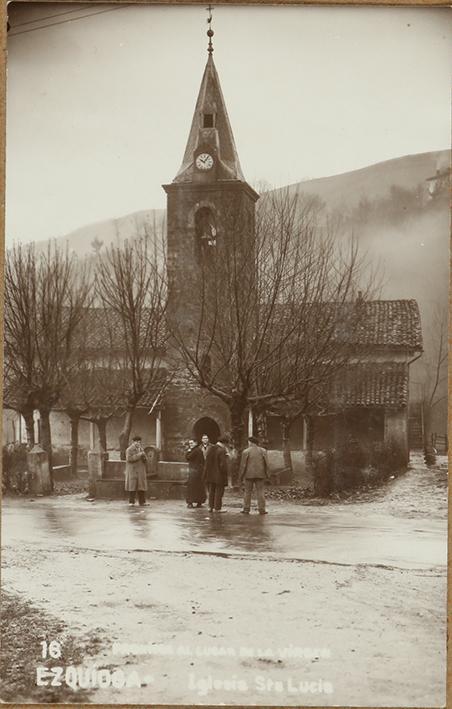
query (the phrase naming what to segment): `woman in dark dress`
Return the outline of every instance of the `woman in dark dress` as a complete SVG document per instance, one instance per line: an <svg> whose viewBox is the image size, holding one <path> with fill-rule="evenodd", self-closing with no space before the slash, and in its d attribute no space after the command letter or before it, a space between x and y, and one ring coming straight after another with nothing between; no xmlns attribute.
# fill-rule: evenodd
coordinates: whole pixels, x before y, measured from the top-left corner
<svg viewBox="0 0 452 709"><path fill-rule="evenodd" d="M203 478L204 462L204 456L200 447L196 441L191 440L186 454L186 459L189 464L189 475L187 483L187 492L186 499L188 508L192 508L195 503L198 508L202 506L206 499L206 492Z"/></svg>

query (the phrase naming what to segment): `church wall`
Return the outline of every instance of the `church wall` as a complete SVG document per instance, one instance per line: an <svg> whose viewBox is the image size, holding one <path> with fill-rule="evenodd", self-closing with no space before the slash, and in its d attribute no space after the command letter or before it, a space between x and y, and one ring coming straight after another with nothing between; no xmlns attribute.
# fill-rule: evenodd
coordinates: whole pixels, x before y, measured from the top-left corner
<svg viewBox="0 0 452 709"><path fill-rule="evenodd" d="M225 435L230 429L230 419L228 407L218 398L200 389L192 388L173 387L167 391L165 398L165 407L163 413L163 459L171 461L184 461L184 441L194 436L193 426L200 418L209 417L217 423L220 430L220 435Z"/></svg>
<svg viewBox="0 0 452 709"><path fill-rule="evenodd" d="M232 185L215 183L211 184L194 183L168 186L168 230L167 234L169 297L168 314L171 322L176 323L180 333L189 342L198 336L198 305L195 294L201 271L197 249L195 226L196 211L204 207L212 209L218 229L217 245L208 248L221 249L221 240L227 238L227 211L234 207L236 213L244 212L244 239L248 230L254 230L254 199L248 193L249 187L237 181ZM183 372L184 367L181 361L179 384L166 393L163 420L163 457L167 460L184 460L184 453L181 447L182 442L193 435L193 426L199 418L209 417L216 421L222 435L231 429L228 408L220 399L196 387ZM180 357L175 350L172 355L176 360Z"/></svg>
<svg viewBox="0 0 452 709"><path fill-rule="evenodd" d="M3 444L4 445L26 441L25 426L23 419L21 422L21 416L16 411L9 409L3 409L3 422L2 426Z"/></svg>
<svg viewBox="0 0 452 709"><path fill-rule="evenodd" d="M273 450L280 450L283 446L281 425L281 421L280 417L274 416L268 416L266 425L267 429L267 438L269 448ZM295 421L291 427L289 434L289 443L291 451L302 450L303 448L303 420L301 417Z"/></svg>
<svg viewBox="0 0 452 709"><path fill-rule="evenodd" d="M53 448L69 448L71 439L70 420L66 413L53 410L50 414L50 421L52 437ZM155 415L149 416L147 410L139 409L135 413L134 422L132 428L132 435L137 434L142 436L144 446L155 446L156 441L155 436L156 431L155 420ZM19 431L19 416L16 412L9 410L3 410L3 443L17 442ZM123 424L124 417L114 417L107 423L107 441L108 449L112 451L119 450L118 436ZM90 423L82 419L79 423L79 446L88 451L91 446L91 438ZM22 441L26 441L25 426L22 420ZM95 433L97 441L97 427Z"/></svg>
<svg viewBox="0 0 452 709"><path fill-rule="evenodd" d="M151 446L155 446L156 441L155 438L155 415L148 415L147 411L143 409L137 409L135 412L131 432L131 436L136 435L142 436L142 442L144 447ZM109 450L115 450L119 451L119 435L122 428L124 417L114 417L107 423L107 444Z"/></svg>
<svg viewBox="0 0 452 709"><path fill-rule="evenodd" d="M396 411L388 410L385 415L384 432L384 438L385 442L391 442L396 446L408 462L409 455L408 442L408 418L407 407Z"/></svg>
<svg viewBox="0 0 452 709"><path fill-rule="evenodd" d="M195 215L197 210L207 206L214 212L218 231L218 245L210 248L221 248L221 240L226 238L227 224L228 215L233 208L236 213L243 209L247 230L254 231L254 201L248 197L239 183L234 186L214 185L172 185L168 192L167 213L168 226L167 231L167 254L169 289L169 314L183 327L185 322L187 334L189 330L189 325L195 320L196 314L193 298L194 288L200 273L197 253L195 229Z"/></svg>
<svg viewBox="0 0 452 709"><path fill-rule="evenodd" d="M319 416L314 418L314 450L325 450L338 447L345 443L351 436L365 446L386 440L385 423L387 416L381 408L358 408L348 410L334 416ZM392 425L388 423L389 431Z"/></svg>

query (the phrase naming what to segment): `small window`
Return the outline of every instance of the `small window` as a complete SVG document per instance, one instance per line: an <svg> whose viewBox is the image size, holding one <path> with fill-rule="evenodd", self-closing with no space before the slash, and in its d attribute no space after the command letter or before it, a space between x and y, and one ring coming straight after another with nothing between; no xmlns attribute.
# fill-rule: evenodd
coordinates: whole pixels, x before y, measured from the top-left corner
<svg viewBox="0 0 452 709"><path fill-rule="evenodd" d="M203 117L204 120L203 125L204 128L213 128L214 126L214 114L210 113L205 113Z"/></svg>

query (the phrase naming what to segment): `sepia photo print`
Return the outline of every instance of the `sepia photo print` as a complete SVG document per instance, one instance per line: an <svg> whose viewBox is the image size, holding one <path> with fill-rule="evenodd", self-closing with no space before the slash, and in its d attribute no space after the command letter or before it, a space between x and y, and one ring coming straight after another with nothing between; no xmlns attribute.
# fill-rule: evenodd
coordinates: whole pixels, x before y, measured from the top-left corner
<svg viewBox="0 0 452 709"><path fill-rule="evenodd" d="M446 702L448 408L447 403L451 30L449 9L428 7L169 5L25 2L8 3L6 111L6 196L3 330L1 701L5 703L270 706L443 707Z"/></svg>

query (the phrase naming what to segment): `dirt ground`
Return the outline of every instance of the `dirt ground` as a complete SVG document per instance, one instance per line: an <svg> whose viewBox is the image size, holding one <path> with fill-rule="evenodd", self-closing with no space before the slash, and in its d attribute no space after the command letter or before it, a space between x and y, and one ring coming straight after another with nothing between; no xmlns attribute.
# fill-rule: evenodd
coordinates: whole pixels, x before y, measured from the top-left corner
<svg viewBox="0 0 452 709"><path fill-rule="evenodd" d="M94 684L116 684L92 689L88 701L99 703L142 703L300 705L445 706L446 610L445 521L439 501L445 499L445 484L419 466L371 500L323 508L272 503L268 517L251 516L247 521L233 507L215 523L204 511L186 511L175 503L158 503L144 510L128 510L121 501L91 505L78 496L56 501L14 502L3 517L3 588L31 604L33 609L64 624L49 627L47 639L71 644L83 659L81 664ZM40 688L42 701L67 701L63 688ZM57 660L64 668L74 661L69 653ZM29 663L23 671L32 674L37 670ZM221 544L218 540L219 524L224 531ZM3 649L3 663L8 663L8 652ZM426 513L435 507L436 520ZM97 641L95 655L89 638ZM415 490L420 504L412 505ZM369 561L362 561L367 548Z"/></svg>

